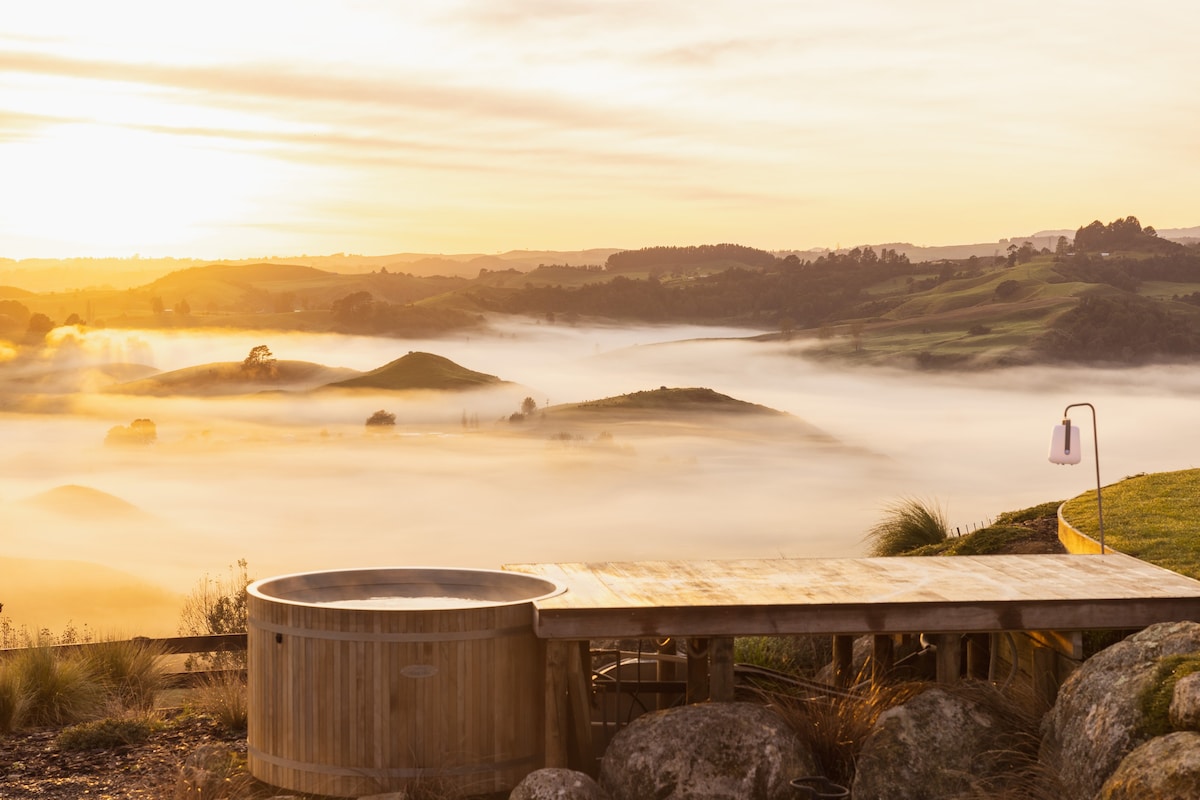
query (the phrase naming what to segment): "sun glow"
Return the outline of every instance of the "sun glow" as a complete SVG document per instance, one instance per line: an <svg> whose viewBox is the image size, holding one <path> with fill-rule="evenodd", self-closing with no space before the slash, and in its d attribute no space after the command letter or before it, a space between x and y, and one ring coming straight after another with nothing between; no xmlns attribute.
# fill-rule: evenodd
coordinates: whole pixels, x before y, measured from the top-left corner
<svg viewBox="0 0 1200 800"><path fill-rule="evenodd" d="M264 160L235 151L213 149L182 137L94 123L58 125L38 138L7 145L0 154L0 167L11 190L0 199L0 214L16 236L32 239L75 242L93 251L122 255L155 249L156 245L198 239L206 227L232 224L252 210L255 195L261 193L267 178Z"/></svg>

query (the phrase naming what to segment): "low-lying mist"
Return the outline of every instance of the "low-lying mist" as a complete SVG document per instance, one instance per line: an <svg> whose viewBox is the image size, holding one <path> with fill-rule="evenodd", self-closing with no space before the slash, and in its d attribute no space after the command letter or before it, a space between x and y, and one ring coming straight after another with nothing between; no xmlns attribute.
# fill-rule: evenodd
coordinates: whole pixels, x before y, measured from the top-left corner
<svg viewBox="0 0 1200 800"><path fill-rule="evenodd" d="M183 594L204 574L221 575L241 557L256 577L318 569L380 565L495 567L511 562L847 556L863 553L862 536L887 504L904 495L937 500L964 531L1000 512L1073 496L1094 487L1090 414L1077 408L1071 418L1085 433L1085 464L1069 470L1046 460L1050 432L1068 403L1088 401L1098 408L1102 480L1195 466L1194 399L1200 368L1024 369L958 375L837 366L805 358L802 343L755 342L750 331L699 328L591 328L528 324L511 326L496 336L423 341L251 332L219 334L102 331L74 334L36 363L8 364L0 374L9 408L43 408L53 413L0 413L5 448L0 460L0 559L70 560L122 571L131 585ZM215 362L240 361L254 345L268 344L275 357L367 371L414 351L431 352L516 385L470 393L275 393L233 398L132 396L75 384L82 369L129 361L166 371ZM662 387L700 387L790 413L836 440L815 438L795 420L735 418L642 421L607 418L591 426L559 427L554 414L509 421L527 394L542 408ZM0 579L4 616L30 624L88 623L95 629L124 628L122 619L88 619L88 606L55 607L53 592L35 593L9 576ZM152 419L159 439L146 448L105 446L106 432L136 419ZM171 634L177 615L172 594L143 626ZM369 431L364 422L377 409L396 414L396 427Z"/></svg>

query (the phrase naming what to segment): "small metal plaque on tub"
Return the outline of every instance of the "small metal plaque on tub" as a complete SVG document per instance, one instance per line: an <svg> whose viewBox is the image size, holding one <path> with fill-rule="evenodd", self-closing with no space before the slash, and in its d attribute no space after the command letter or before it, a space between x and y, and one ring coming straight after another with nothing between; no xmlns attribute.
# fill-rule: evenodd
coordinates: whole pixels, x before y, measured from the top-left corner
<svg viewBox="0 0 1200 800"><path fill-rule="evenodd" d="M402 668L399 674L409 678L427 678L432 677L437 674L438 670L437 666L426 664L413 664Z"/></svg>

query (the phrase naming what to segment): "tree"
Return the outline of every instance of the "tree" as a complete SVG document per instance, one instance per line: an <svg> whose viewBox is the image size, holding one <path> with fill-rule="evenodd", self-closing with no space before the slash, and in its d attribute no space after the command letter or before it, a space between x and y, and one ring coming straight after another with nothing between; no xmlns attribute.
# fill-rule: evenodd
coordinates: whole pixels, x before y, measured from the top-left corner
<svg viewBox="0 0 1200 800"><path fill-rule="evenodd" d="M160 296L154 296L151 300L151 306L152 312L156 315L162 315L165 309L164 302Z"/></svg>
<svg viewBox="0 0 1200 800"><path fill-rule="evenodd" d="M369 428L388 426L394 426L396 419L395 414L382 410L378 410L367 419L365 424Z"/></svg>
<svg viewBox="0 0 1200 800"><path fill-rule="evenodd" d="M348 295L332 303L330 309L331 314L334 320L343 324L365 327L370 320L374 304L373 296L368 291L359 291Z"/></svg>
<svg viewBox="0 0 1200 800"><path fill-rule="evenodd" d="M1059 236L1057 240L1054 256L1056 261L1063 261L1070 254L1071 246L1070 242L1066 236Z"/></svg>
<svg viewBox="0 0 1200 800"><path fill-rule="evenodd" d="M129 426L115 426L106 433L105 446L147 446L153 444L157 441L156 424L148 418L135 419Z"/></svg>
<svg viewBox="0 0 1200 800"><path fill-rule="evenodd" d="M57 326L46 314L40 312L31 314L28 324L28 332L31 337L43 337Z"/></svg>
<svg viewBox="0 0 1200 800"><path fill-rule="evenodd" d="M184 603L180 618L179 633L185 636L245 633L247 629L247 609L246 588L251 581L248 572L246 559L238 559L236 566L230 565L228 578L217 580L206 574L196 585ZM245 667L246 651L219 652L187 657L185 668L192 671L201 661L211 670Z"/></svg>
<svg viewBox="0 0 1200 800"><path fill-rule="evenodd" d="M537 402L531 397L527 396L521 403L521 413L526 416L532 414L537 408Z"/></svg>
<svg viewBox="0 0 1200 800"><path fill-rule="evenodd" d="M242 363L242 369L256 375L274 376L277 362L266 344L253 347Z"/></svg>
<svg viewBox="0 0 1200 800"><path fill-rule="evenodd" d="M998 284L993 293L999 298L1006 299L1016 294L1020 288L1020 284L1015 280L1005 280Z"/></svg>

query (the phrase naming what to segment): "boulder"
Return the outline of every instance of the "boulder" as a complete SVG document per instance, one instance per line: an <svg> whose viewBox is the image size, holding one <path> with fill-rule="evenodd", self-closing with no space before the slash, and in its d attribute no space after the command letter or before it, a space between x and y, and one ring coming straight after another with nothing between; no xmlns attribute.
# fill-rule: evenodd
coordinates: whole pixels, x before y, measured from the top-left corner
<svg viewBox="0 0 1200 800"><path fill-rule="evenodd" d="M1180 678L1175 685L1169 710L1169 719L1172 727L1179 731L1187 730L1200 731L1200 673L1193 673Z"/></svg>
<svg viewBox="0 0 1200 800"><path fill-rule="evenodd" d="M850 795L857 800L945 800L1011 773L1021 744L1028 739L1028 724L1015 706L987 684L962 684L952 687L934 686L881 714L862 746Z"/></svg>
<svg viewBox="0 0 1200 800"><path fill-rule="evenodd" d="M1146 719L1139 697L1155 682L1160 658L1200 652L1200 624L1193 622L1174 622L1154 625L1106 649L1087 660L1061 687L1056 703L1043 720L1040 761L1057 775L1064 789L1064 800L1092 800L1125 757L1148 737L1141 731Z"/></svg>
<svg viewBox="0 0 1200 800"><path fill-rule="evenodd" d="M764 706L750 703L703 703L654 712L638 717L615 736L602 757L599 783L614 800L790 800L795 800L789 780L817 772L813 754L776 712Z"/></svg>
<svg viewBox="0 0 1200 800"><path fill-rule="evenodd" d="M548 768L535 771L526 776L513 790L509 796L509 800L610 800L609 797L591 777L584 773L567 769Z"/></svg>
<svg viewBox="0 0 1200 800"><path fill-rule="evenodd" d="M1155 738L1137 747L1124 758L1116 770L1103 785L1099 800L1193 800L1200 797L1200 733L1188 731L1172 733Z"/></svg>

